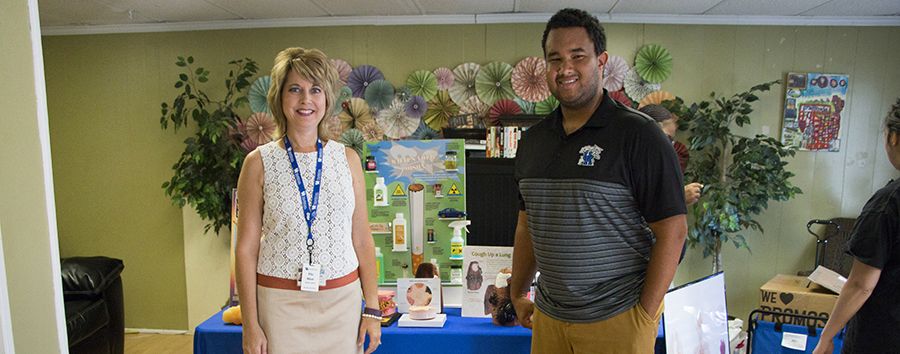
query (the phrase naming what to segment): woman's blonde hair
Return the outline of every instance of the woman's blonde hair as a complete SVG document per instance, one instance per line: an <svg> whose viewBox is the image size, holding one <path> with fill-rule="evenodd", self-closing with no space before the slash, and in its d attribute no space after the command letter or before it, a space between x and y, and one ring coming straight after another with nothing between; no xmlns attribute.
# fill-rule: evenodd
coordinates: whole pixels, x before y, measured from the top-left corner
<svg viewBox="0 0 900 354"><path fill-rule="evenodd" d="M339 75L336 68L323 52L317 49L306 49L298 47L292 47L284 50L277 55L270 75L272 84L269 89L267 96L267 101L272 113L277 129L275 138L280 139L285 136L287 120L284 114L282 106L282 92L284 84L290 70L294 70L305 80L322 88L325 94L326 100L324 115L318 126L318 135L323 141L327 141L324 127L326 120L333 115L337 93L340 88L339 83Z"/></svg>

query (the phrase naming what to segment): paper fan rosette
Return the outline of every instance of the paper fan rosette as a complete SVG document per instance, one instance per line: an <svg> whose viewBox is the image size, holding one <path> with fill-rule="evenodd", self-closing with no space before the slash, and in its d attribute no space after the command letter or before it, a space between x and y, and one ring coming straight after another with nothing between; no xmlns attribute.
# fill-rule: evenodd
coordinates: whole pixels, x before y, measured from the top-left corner
<svg viewBox="0 0 900 354"><path fill-rule="evenodd" d="M349 107L341 112L340 112L338 116L342 124L342 128L345 132L349 129L353 128L360 129L370 123L375 122L370 113L370 108L366 102L363 99L354 97L349 103Z"/></svg>
<svg viewBox="0 0 900 354"><path fill-rule="evenodd" d="M354 69L348 78L347 86L351 88L354 97L359 98L364 98L365 91L371 83L377 80L383 80L384 77L380 70L371 65L363 65Z"/></svg>
<svg viewBox="0 0 900 354"><path fill-rule="evenodd" d="M454 81L454 75L452 71L448 68L440 67L433 72L438 83L437 90L447 90L453 85Z"/></svg>
<svg viewBox="0 0 900 354"><path fill-rule="evenodd" d="M546 80L546 60L536 57L526 57L515 66L511 75L512 86L516 95L526 101L531 102L538 102L543 100L550 94Z"/></svg>
<svg viewBox="0 0 900 354"><path fill-rule="evenodd" d="M430 126L423 121L420 121L420 123L416 130L410 135L408 136L407 140L428 140L439 139L441 136L440 132L431 128Z"/></svg>
<svg viewBox="0 0 900 354"><path fill-rule="evenodd" d="M534 113L536 103L532 102L526 101L519 97L512 99L519 105L521 109L523 114L531 115L536 113Z"/></svg>
<svg viewBox="0 0 900 354"><path fill-rule="evenodd" d="M391 84L384 80L376 80L371 83L366 90L365 95L365 101L371 107L377 110L381 110L388 107L392 102L394 95L394 89Z"/></svg>
<svg viewBox="0 0 900 354"><path fill-rule="evenodd" d="M458 65L453 71L454 75L454 82L449 91L451 98L455 102L465 102L472 96L476 95L476 89L475 85L477 75L480 70L481 66L475 63L466 63Z"/></svg>
<svg viewBox="0 0 900 354"><path fill-rule="evenodd" d="M534 113L540 115L546 115L550 114L553 110L557 108L559 104L558 100L554 96L550 95L544 100L535 104L535 108Z"/></svg>
<svg viewBox="0 0 900 354"><path fill-rule="evenodd" d="M245 122L245 128L249 137L258 144L262 145L271 141L276 130L276 127L274 119L271 115L262 112L260 113L255 113Z"/></svg>
<svg viewBox="0 0 900 354"><path fill-rule="evenodd" d="M478 96L472 96L462 104L460 108L460 114L475 114L482 119L487 118L490 112L491 106L483 103Z"/></svg>
<svg viewBox="0 0 900 354"><path fill-rule="evenodd" d="M365 141L379 141L383 140L384 136L384 132L382 128L378 123L373 121L373 122L368 124L361 129L361 132Z"/></svg>
<svg viewBox="0 0 900 354"><path fill-rule="evenodd" d="M508 99L504 99L496 102L491 106L489 114L491 126L502 126L498 116L505 114L521 114L522 112L521 107L517 103L512 100Z"/></svg>
<svg viewBox="0 0 900 354"><path fill-rule="evenodd" d="M338 140L344 131L343 126L338 115L332 115L332 116L325 118L324 127L324 136L330 140Z"/></svg>
<svg viewBox="0 0 900 354"><path fill-rule="evenodd" d="M406 102L413 96L412 92L409 88L405 86L400 86L402 87L397 88L395 92L395 98L401 102Z"/></svg>
<svg viewBox="0 0 900 354"><path fill-rule="evenodd" d="M339 114L344 109L348 108L350 100L352 98L352 91L348 86L343 86L340 90L336 98L335 106L332 114L335 115Z"/></svg>
<svg viewBox="0 0 900 354"><path fill-rule="evenodd" d="M412 73L408 78L406 84L410 89L413 95L417 95L422 97L427 101L431 100L438 91L438 82L434 74L426 70L419 70Z"/></svg>
<svg viewBox="0 0 900 354"><path fill-rule="evenodd" d="M671 74L673 66L673 59L666 49L659 45L649 44L640 49L635 58L635 69L642 78L649 82L659 83L666 80Z"/></svg>
<svg viewBox="0 0 900 354"><path fill-rule="evenodd" d="M413 118L406 114L404 103L398 100L394 100L392 104L387 108L381 111L375 119L378 124L382 127L385 136L390 139L401 139L413 133L416 129L421 119L417 118Z"/></svg>
<svg viewBox="0 0 900 354"><path fill-rule="evenodd" d="M339 59L330 59L335 66L338 72L340 81L342 86L347 86L347 82L350 75L353 69L346 61Z"/></svg>
<svg viewBox="0 0 900 354"><path fill-rule="evenodd" d="M409 116L417 119L421 117L426 113L428 107L427 103L422 96L414 95L405 104L405 111L407 114Z"/></svg>
<svg viewBox="0 0 900 354"><path fill-rule="evenodd" d="M640 108L650 104L660 104L664 101L669 100L675 100L676 96L673 94L666 91L657 91L647 95L640 103L638 108Z"/></svg>
<svg viewBox="0 0 900 354"><path fill-rule="evenodd" d="M444 90L441 90L429 101L425 115L422 116L423 121L428 124L431 128L439 131L440 130L449 124L448 118L459 114L459 106L451 100L448 91Z"/></svg>
<svg viewBox="0 0 900 354"><path fill-rule="evenodd" d="M361 131L361 130L353 128L355 129L349 129L342 134L338 141L347 147L349 147L356 151L358 155L362 156L364 148L365 140Z"/></svg>
<svg viewBox="0 0 900 354"><path fill-rule="evenodd" d="M610 94L611 98L612 98L624 104L629 108L633 108L633 104L629 97L622 91L611 91Z"/></svg>
<svg viewBox="0 0 900 354"><path fill-rule="evenodd" d="M604 67L603 74L603 87L612 92L622 90L624 77L629 68L627 62L620 56L610 55Z"/></svg>
<svg viewBox="0 0 900 354"><path fill-rule="evenodd" d="M254 81L249 91L248 96L249 103L251 110L255 113L264 113L271 114L271 111L268 105L267 99L267 95L271 84L271 80L270 76L263 76Z"/></svg>
<svg viewBox="0 0 900 354"><path fill-rule="evenodd" d="M476 77L475 87L476 93L484 103L491 105L502 99L511 99L515 97L511 82L511 76L513 68L510 64L502 62L492 62L481 68Z"/></svg>
<svg viewBox="0 0 900 354"><path fill-rule="evenodd" d="M625 92L632 101L639 102L648 95L653 92L660 90L660 84L656 83L646 82L632 67L626 74L623 84Z"/></svg>

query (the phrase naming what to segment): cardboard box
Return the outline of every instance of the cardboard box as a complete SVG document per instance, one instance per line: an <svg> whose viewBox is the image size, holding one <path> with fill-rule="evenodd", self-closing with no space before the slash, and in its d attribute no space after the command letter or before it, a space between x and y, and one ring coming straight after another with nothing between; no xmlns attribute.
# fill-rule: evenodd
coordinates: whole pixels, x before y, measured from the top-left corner
<svg viewBox="0 0 900 354"><path fill-rule="evenodd" d="M835 293L811 281L805 277L778 274L761 287L760 309L775 312L821 317L823 319L817 320L778 315L761 315L758 319L778 323L785 323L823 328L831 314L838 297Z"/></svg>

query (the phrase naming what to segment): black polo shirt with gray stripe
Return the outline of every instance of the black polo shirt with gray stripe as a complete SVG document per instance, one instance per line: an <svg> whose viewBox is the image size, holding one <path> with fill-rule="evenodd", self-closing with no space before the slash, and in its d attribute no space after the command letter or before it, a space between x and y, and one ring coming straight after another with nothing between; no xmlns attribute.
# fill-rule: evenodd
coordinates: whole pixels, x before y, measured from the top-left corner
<svg viewBox="0 0 900 354"><path fill-rule="evenodd" d="M557 320L576 323L587 323L605 320L629 309L638 303L655 237L647 225L686 212L682 176L678 158L669 140L655 121L615 100L605 90L602 102L591 118L579 129L567 136L564 131L559 108L524 132L517 151L515 172L520 194L520 209L526 211L537 267L541 274L537 283L536 305L539 310Z"/></svg>

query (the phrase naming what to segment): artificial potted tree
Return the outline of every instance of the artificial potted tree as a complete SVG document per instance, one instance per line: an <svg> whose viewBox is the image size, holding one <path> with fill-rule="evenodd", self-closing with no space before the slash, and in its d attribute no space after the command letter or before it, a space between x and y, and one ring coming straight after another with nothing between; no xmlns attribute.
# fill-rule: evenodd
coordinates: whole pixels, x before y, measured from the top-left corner
<svg viewBox="0 0 900 354"><path fill-rule="evenodd" d="M663 104L679 118L679 129L690 131L690 160L685 172L685 180L698 182L704 185L700 200L693 207L693 221L689 228L688 241L692 248L702 247L704 258L713 256L713 273L721 271L721 248L724 243L731 242L738 248L750 249L746 239L740 232L750 229L763 231L762 225L753 218L768 207L769 200L782 201L787 200L802 192L800 188L791 185L789 179L795 175L784 168L789 163L784 159L796 153L793 148L784 146L778 139L761 134L751 137L736 135L731 131L732 123L740 127L750 123L751 103L758 100L757 92L767 91L775 84L780 84L779 80L754 86L748 91L736 94L729 98L716 96L714 91L710 96L712 100L686 105L681 98Z"/></svg>
<svg viewBox="0 0 900 354"><path fill-rule="evenodd" d="M225 81L226 93L224 99L217 101L210 98L198 85L208 81L209 71L201 67L192 69L193 57L179 57L175 65L186 68L186 73L181 73L174 87L183 91L174 99L172 104L162 103L160 124L163 130L171 122L175 131L180 127L187 127L189 121L193 120L198 130L195 136L186 139L184 152L173 166L174 176L161 186L176 206L183 207L188 204L195 208L201 218L208 221L204 231L214 230L217 234L221 228L231 224L231 192L237 185L237 181L245 155L256 146L247 144L247 132L237 110L249 102L248 97L240 92L251 85L249 80L258 70L257 64L249 58L229 62L235 67Z"/></svg>

